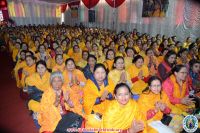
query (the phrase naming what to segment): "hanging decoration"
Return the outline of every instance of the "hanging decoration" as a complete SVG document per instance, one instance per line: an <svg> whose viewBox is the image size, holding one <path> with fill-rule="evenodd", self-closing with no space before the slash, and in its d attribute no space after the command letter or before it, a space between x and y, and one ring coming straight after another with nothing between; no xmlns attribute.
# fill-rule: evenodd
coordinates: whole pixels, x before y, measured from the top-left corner
<svg viewBox="0 0 200 133"><path fill-rule="evenodd" d="M99 0L82 0L82 1L87 8L90 9L98 4Z"/></svg>
<svg viewBox="0 0 200 133"><path fill-rule="evenodd" d="M120 6L125 0L105 0L111 7L116 8Z"/></svg>
<svg viewBox="0 0 200 133"><path fill-rule="evenodd" d="M78 8L80 5L80 1L74 1L76 2L72 2L68 3L68 6L71 8L69 9L76 7Z"/></svg>
<svg viewBox="0 0 200 133"><path fill-rule="evenodd" d="M64 13L67 7L67 4L63 4L62 6L61 4L61 13Z"/></svg>

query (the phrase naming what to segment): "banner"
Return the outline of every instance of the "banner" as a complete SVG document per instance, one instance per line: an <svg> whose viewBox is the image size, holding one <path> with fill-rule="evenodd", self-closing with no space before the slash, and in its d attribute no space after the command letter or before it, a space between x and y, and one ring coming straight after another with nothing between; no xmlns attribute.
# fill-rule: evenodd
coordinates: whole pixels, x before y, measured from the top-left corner
<svg viewBox="0 0 200 133"><path fill-rule="evenodd" d="M78 7L71 7L71 18L78 18Z"/></svg>
<svg viewBox="0 0 200 133"><path fill-rule="evenodd" d="M143 6L142 17L165 17L166 15L167 9L168 11L169 0L143 0Z"/></svg>

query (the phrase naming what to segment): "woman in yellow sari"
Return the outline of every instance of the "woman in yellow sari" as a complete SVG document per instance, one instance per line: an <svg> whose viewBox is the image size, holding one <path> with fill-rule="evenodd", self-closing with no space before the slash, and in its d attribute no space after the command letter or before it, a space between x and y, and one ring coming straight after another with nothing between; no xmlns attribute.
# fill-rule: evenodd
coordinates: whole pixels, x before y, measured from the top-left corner
<svg viewBox="0 0 200 133"><path fill-rule="evenodd" d="M157 74L158 64L159 66L158 61L156 56L154 56L154 51L150 48L149 47L146 51L146 55L147 55L144 59L144 64L148 67L149 71L150 74L151 72L151 75L156 75Z"/></svg>
<svg viewBox="0 0 200 133"><path fill-rule="evenodd" d="M103 64L105 65L105 67L109 70L107 71L111 71L113 66L115 55L115 54L114 50L110 49L108 49L106 53L106 59Z"/></svg>
<svg viewBox="0 0 200 133"><path fill-rule="evenodd" d="M136 53L136 52L133 48L129 47L128 46L125 50L127 56L125 58L124 56L125 66L126 71L132 64L133 59Z"/></svg>
<svg viewBox="0 0 200 133"><path fill-rule="evenodd" d="M68 88L64 87L64 79L61 72L54 72L51 74L50 81L50 88L46 91L44 93L41 100L40 111L39 109L38 121L41 127L40 130L41 133L49 132L47 133L60 132L66 132L68 128L80 128L82 123L82 116L81 118L82 113L73 113L80 109L81 111L81 108L77 108L75 107L80 106L80 103L74 103L72 99L72 95ZM74 125L75 127L72 126Z"/></svg>
<svg viewBox="0 0 200 133"><path fill-rule="evenodd" d="M114 96L116 100L114 100L110 102L108 107L102 117L102 126L101 126L104 130L105 128L107 132L112 133L110 132L116 133L120 132L136 133L141 132L146 133L147 131L147 129L145 119L140 111L140 109L138 105L135 101L131 99L131 91L128 85L124 83L121 83L117 85L114 90ZM110 130L113 129L112 131Z"/></svg>
<svg viewBox="0 0 200 133"><path fill-rule="evenodd" d="M17 42L16 41L15 46L12 51L12 56L13 62L17 62L18 58L18 54L19 52L21 47L21 43Z"/></svg>
<svg viewBox="0 0 200 133"><path fill-rule="evenodd" d="M28 93L31 100L29 103L29 109L35 112L37 112L39 111L39 107L36 105L38 105L36 101L38 101L39 102L42 96L42 93L47 89L49 88L49 84L50 74L47 69L47 67L45 61L41 60L36 63L36 72L31 75L30 76L26 78L25 82L26 86L24 89L25 92L25 89Z"/></svg>
<svg viewBox="0 0 200 133"><path fill-rule="evenodd" d="M130 75L131 80L133 85L132 89L132 93L135 94L141 94L143 90L147 87L147 83L145 82L147 82L149 77L149 73L148 69L146 65L144 65L144 59L141 55L137 55L133 60L133 63L135 63L131 65L127 71Z"/></svg>
<svg viewBox="0 0 200 133"><path fill-rule="evenodd" d="M76 65L81 59L82 57L82 52L78 45L74 45L73 48L73 52L71 56L71 58L73 58L75 62Z"/></svg>
<svg viewBox="0 0 200 133"><path fill-rule="evenodd" d="M169 125L170 121L167 120L167 118L178 117L182 117L180 116L176 116L174 115L179 115L183 114L181 113L186 114L179 109L175 106L171 104L167 95L163 90L162 92L162 84L160 79L156 76L151 76L153 77L150 77L148 82L148 86L143 92L140 96L138 103L143 114L146 118L147 122L150 124L151 122L158 121L162 121L162 123L160 126L164 127L166 131L169 127L164 126L166 125L175 126L170 124ZM179 121L179 123L176 123L177 127L181 127L182 125L182 121ZM170 127L172 131L172 129L177 131L177 129L175 128ZM155 129L156 131L156 128Z"/></svg>
<svg viewBox="0 0 200 133"><path fill-rule="evenodd" d="M108 79L106 75L106 69L104 65L102 64L96 64L94 70L93 78L92 76L89 80L88 78L86 85L83 90L84 91L83 96L83 103L84 111L86 115L86 123L85 127L88 128L100 128L101 126L101 117L105 110L106 109L108 100L112 100L113 96L112 97L114 86L114 85L111 80Z"/></svg>
<svg viewBox="0 0 200 133"><path fill-rule="evenodd" d="M38 53L36 55L37 61L42 60L44 60L46 63L48 68L50 69L51 67L51 57L47 51L45 46L41 44L38 46Z"/></svg>
<svg viewBox="0 0 200 133"><path fill-rule="evenodd" d="M63 57L63 55L61 54L57 54L55 57L56 64L55 65L52 70L53 72L58 71L63 72L65 69L65 63Z"/></svg>
<svg viewBox="0 0 200 133"><path fill-rule="evenodd" d="M72 58L68 58L65 62L65 70L63 72L64 79L66 87L67 86L73 87L71 86L76 85L77 85L81 87L81 88L85 86L86 82L85 76L84 76L83 72L79 71L81 70L76 69L76 66L74 60Z"/></svg>
<svg viewBox="0 0 200 133"><path fill-rule="evenodd" d="M108 78L112 80L115 86L116 85L119 83L124 82L122 83L127 83L130 87L131 89L132 85L131 79L129 74L125 69L124 58L122 56L119 56L115 57L115 58L113 66L113 70L110 71L108 75Z"/></svg>
<svg viewBox="0 0 200 133"><path fill-rule="evenodd" d="M168 96L171 103L182 110L183 111L190 111L194 106L192 99L193 98L189 98L189 88L188 88L186 80L188 72L186 67L183 65L176 65L173 69L173 75L172 75L164 81L162 86L165 92Z"/></svg>
<svg viewBox="0 0 200 133"><path fill-rule="evenodd" d="M22 50L20 53L20 58L17 62L13 71L14 71L14 75L16 80L17 87L20 88L21 88L21 82L20 84L19 74L21 74L22 70L22 68L26 66L25 55L26 57L26 50Z"/></svg>
<svg viewBox="0 0 200 133"><path fill-rule="evenodd" d="M36 69L35 64L35 57L33 55L30 55L26 56L26 60L25 58L26 62L26 66L24 68L23 66L21 81L22 88L26 87L25 86L25 81L27 77L33 75L31 74L35 73Z"/></svg>

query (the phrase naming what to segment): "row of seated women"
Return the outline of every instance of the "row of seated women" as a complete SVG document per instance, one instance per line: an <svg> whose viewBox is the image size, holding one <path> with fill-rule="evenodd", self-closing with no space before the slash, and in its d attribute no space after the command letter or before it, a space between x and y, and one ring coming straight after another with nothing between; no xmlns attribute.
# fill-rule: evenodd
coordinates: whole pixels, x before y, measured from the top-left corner
<svg viewBox="0 0 200 133"><path fill-rule="evenodd" d="M145 85L146 90L134 89L134 86L138 84L145 84L145 77L139 77L140 70L135 77L130 78L129 73L127 73L124 68L124 61L123 57L116 57L114 63L114 69L110 71L108 75L106 73L106 69L104 65L95 63L95 56L90 55L88 58L88 65L94 66L93 72L92 74L84 73L88 75L89 78L86 82L84 75L80 70L76 69L74 60L70 58L66 60L64 69L62 78L63 80L61 84L67 89L66 97L71 97L67 100L66 110L71 111L82 116L85 120L85 128L101 128L104 116L111 106L110 101L113 101L114 97L117 100L116 96L117 92L113 90L118 83L125 83L127 87L133 94L128 98L137 100L139 109L136 113L143 113L144 118L140 117L143 122L150 122L154 120L161 120L164 113L175 118L169 125L175 130L181 130L182 119L181 114L185 115L193 108L192 101L188 96L189 91L185 82L187 75L187 68L183 65L178 65L170 72L174 73L163 82L163 92L161 89L161 80L157 77L148 77L149 81L149 85ZM55 112L50 108L49 104L53 104L51 107L58 107L56 111L60 111L62 117L63 111L60 95L56 98L52 92L43 96L45 100L44 105L41 99L41 92L43 87L46 91L53 85L45 61L38 61L35 66L33 56L27 54L26 59L27 66L31 61L30 65L36 67L37 72L26 78L25 83L28 87L28 93L32 96L32 100L29 101L29 108L35 112L39 113L38 118L41 132L46 131L54 131L61 118L57 120L57 115L54 119ZM114 119L113 122L108 121L108 127L106 125L102 127L107 128L115 127L114 120L117 124L122 123L117 128L125 130L129 128L122 126L126 119L121 115L128 115L128 113L123 113L118 116L119 113L113 113L115 107L112 107L113 114L109 114L110 118ZM137 55L134 59L134 63L132 67L140 68L143 63L143 56ZM200 64L197 60L193 60L191 64L192 71L199 73ZM53 121L57 122L57 124L50 125L49 122L52 116ZM150 85L154 82L150 79L158 80L158 85ZM177 127L173 127L177 121L181 124ZM130 67L130 73L137 72ZM126 102L126 98L122 98L122 103ZM154 130L146 128L145 130L155 132ZM118 119L122 117L121 122L117 122ZM51 99L57 99L57 102ZM123 110L120 107L118 111ZM180 92L180 86L181 85L182 89ZM128 126L125 122L124 126ZM35 94L30 94L34 91ZM137 94L140 94L139 99ZM164 103L159 102L163 100ZM110 117L113 115L114 118ZM49 78L51 82L49 83ZM139 89L140 85L138 85Z"/></svg>
<svg viewBox="0 0 200 133"><path fill-rule="evenodd" d="M34 119L38 120L40 132L60 132L68 130L72 127L85 127L86 129L95 128L108 129L112 128L121 130L121 132L159 132L160 129L152 126L152 122L162 120L162 131L171 132L175 131L178 132L182 130L182 120L184 116L191 112L194 108L193 98L189 98L189 90L195 93L199 91L199 79L200 65L197 51L199 43L196 44L189 41L185 43L185 48L175 47L171 47L174 40L168 45L169 41L164 38L160 41L159 37L150 39L148 34L140 37L133 32L132 36L125 38L123 34L119 38L119 42L115 43L113 38L106 35L106 39L101 38L99 44L96 37L91 39L92 35L86 36L86 42L80 42L80 38L73 39L74 33L69 34L65 35L72 40L70 44L67 38L59 44L53 41L52 43L52 49L49 49L48 41L51 35L46 35L46 40L41 44L40 38L36 39L34 43L27 43L28 37L21 35L21 44L19 39L15 42L11 42L9 46L13 59L16 64L14 70L14 74L17 82L17 86L29 94L29 100L28 105L30 110L34 111ZM78 35L82 34L74 30ZM50 68L53 73L48 72ZM163 123L169 127L164 126Z"/></svg>

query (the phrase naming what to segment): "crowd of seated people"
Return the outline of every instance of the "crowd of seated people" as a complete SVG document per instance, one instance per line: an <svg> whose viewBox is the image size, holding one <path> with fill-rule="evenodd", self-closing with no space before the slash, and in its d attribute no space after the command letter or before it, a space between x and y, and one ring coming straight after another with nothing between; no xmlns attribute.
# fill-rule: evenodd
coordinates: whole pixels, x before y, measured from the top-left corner
<svg viewBox="0 0 200 133"><path fill-rule="evenodd" d="M11 57L14 65L12 73L16 80L16 86L20 89L21 97L27 102L28 108L31 112L36 126L41 133L88 132L102 132L103 129L109 132L112 128L114 132L129 133L135 133L140 132L147 133L168 132L183 132L183 118L199 108L199 100L197 95L200 91L200 37L192 41L190 37L185 40L178 41L176 36L169 37L159 34L152 36L147 33L142 34L135 29L131 32L127 33L123 32L119 33L106 29L94 28L85 28L73 27L62 25L44 25L32 26L25 26L7 27L3 28L1 36L4 40ZM151 126L154 121L160 121L162 129Z"/></svg>

